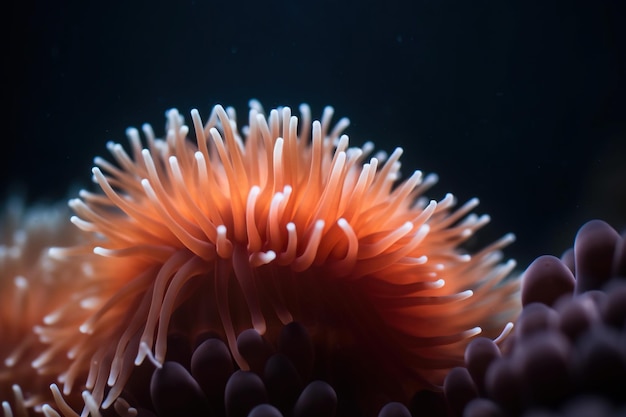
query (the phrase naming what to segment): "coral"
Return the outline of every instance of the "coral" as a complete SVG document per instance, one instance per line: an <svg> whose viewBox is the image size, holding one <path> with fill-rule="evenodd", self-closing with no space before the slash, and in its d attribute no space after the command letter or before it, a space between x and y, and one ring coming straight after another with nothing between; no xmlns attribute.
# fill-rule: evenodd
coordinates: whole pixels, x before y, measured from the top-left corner
<svg viewBox="0 0 626 417"><path fill-rule="evenodd" d="M547 255L537 258L523 274L522 287L523 309L512 334L500 348L486 338L477 338L468 345L465 354L465 367L455 368L446 378L446 396L452 415L475 416L579 416L583 415L610 416L626 411L623 390L626 382L626 233L621 236L605 222L593 220L580 227L573 249L566 252L561 259Z"/></svg>

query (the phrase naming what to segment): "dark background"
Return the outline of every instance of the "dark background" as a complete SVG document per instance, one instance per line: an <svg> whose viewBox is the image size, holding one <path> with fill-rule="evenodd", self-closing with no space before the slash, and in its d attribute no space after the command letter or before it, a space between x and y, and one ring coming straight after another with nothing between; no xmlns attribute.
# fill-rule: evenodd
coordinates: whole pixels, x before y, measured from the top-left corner
<svg viewBox="0 0 626 417"><path fill-rule="evenodd" d="M125 143L124 128L150 122L159 134L163 132L164 110L175 106L185 115L196 106L204 116L215 102L233 106L245 117L248 98L258 98L267 108L308 102L317 115L327 103L334 106L338 115L350 117L352 124L348 132L354 145L370 139L387 152L404 146L403 171L407 176L416 168L440 174L440 183L428 195L438 199L450 191L464 201L476 195L482 200L477 212L491 214L493 221L481 234L483 244L511 230L519 239L507 252L524 267L536 256L546 253L560 254L572 241L578 227L589 218L604 218L620 229L626 226L626 9L622 0L439 1L431 0L381 1L265 1L247 2L209 1L79 2L38 0L9 5L3 18L4 121L0 167L1 193L8 196L19 184L32 202L67 199L74 184L88 186L93 156L108 156L104 145L108 139Z"/></svg>

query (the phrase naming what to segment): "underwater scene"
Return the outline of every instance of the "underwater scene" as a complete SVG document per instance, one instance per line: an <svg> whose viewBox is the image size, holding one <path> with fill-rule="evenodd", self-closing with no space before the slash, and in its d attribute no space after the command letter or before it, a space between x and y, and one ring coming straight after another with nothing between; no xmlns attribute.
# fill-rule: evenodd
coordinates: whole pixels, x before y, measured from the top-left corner
<svg viewBox="0 0 626 417"><path fill-rule="evenodd" d="M0 400L2 416L430 417L625 416L626 412L626 30L626 5L612 0L499 2L421 1L220 2L195 0L123 3L36 1L8 9L5 139L0 157Z"/></svg>

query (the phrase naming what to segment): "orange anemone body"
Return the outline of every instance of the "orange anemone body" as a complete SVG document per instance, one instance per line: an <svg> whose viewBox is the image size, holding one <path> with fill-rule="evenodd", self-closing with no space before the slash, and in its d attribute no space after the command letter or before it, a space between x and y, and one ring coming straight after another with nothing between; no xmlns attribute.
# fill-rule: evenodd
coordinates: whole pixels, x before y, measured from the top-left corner
<svg viewBox="0 0 626 417"><path fill-rule="evenodd" d="M70 366L70 361L65 354L51 351L47 344L50 340L40 335L39 331L52 324L68 326L86 319L91 314L89 310L72 304L93 295L90 280L91 265L83 262L68 262L48 256L48 247L53 244L76 245L83 241L81 234L67 219L68 209L57 205L49 207L36 206L27 209L18 197L5 203L0 224L0 324L0 400L5 415L25 416L32 415L45 403L53 400L49 385ZM47 354L55 356L55 361L46 360ZM75 403L76 395L70 400ZM72 314L67 314L69 306Z"/></svg>
<svg viewBox="0 0 626 417"><path fill-rule="evenodd" d="M167 112L167 138L157 140L149 126L144 126L145 148L136 129L129 129L130 153L118 144L108 144L116 163L97 158L93 176L103 193L83 192L69 203L77 215L71 219L79 228L93 235L95 243L52 252L58 258L84 257L100 264L94 278L101 290L92 315L79 327L50 327L51 351L70 351L73 363L63 377L67 394L76 383L84 383L96 402L107 408L120 394L134 367L148 358L158 364L166 360L168 335L175 329L186 333L191 340L203 331L220 332L226 341L237 364L245 370L248 366L237 350L236 336L249 327L270 335L284 324L296 320L307 326L322 357L340 357L361 374L379 377L387 398L403 400L420 388L437 388L450 368L462 363L465 345L478 333L495 337L515 315L518 307L517 280L502 282L514 266L513 262L501 263L500 249L511 241L510 235L470 256L459 247L488 221L488 217L471 214L477 199L454 210L455 198L448 194L440 201L423 199L423 192L437 181L433 175L424 178L419 170L400 183L400 149L371 157L372 144L352 148L343 132L349 123L343 118L331 129L332 109L327 108L320 121L311 122L309 107L302 106L300 120L286 107L272 110L266 118L259 104L252 101L248 126L238 131L234 111L216 105L205 125L195 110L191 113L196 141L188 140L188 129L176 109ZM86 381L78 381L82 373L89 373Z"/></svg>

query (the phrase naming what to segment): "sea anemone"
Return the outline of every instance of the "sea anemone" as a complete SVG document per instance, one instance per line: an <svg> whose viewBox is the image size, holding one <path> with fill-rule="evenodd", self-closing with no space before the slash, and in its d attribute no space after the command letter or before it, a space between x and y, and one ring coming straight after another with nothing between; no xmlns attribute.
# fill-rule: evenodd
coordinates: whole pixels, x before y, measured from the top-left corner
<svg viewBox="0 0 626 417"><path fill-rule="evenodd" d="M479 333L495 339L516 316L519 303L517 279L505 280L514 267L514 261L502 262L501 249L513 240L510 234L471 255L461 248L490 218L470 213L479 202L475 198L455 210L455 197L449 193L439 201L424 199L424 192L436 182L436 176L416 172L400 183L400 148L366 159L373 149L372 143L350 148L347 136L342 134L349 121L343 118L331 129L332 108L326 108L320 120L311 122L309 107L302 105L300 121L287 106L269 111L267 118L258 102L252 100L248 126L238 131L235 112L217 105L204 125L197 110L191 112L196 141L187 139L189 129L176 109L167 112L167 138L157 139L149 125L142 126L147 148L143 148L138 130L128 129L130 153L117 143L107 144L115 163L96 157L92 176L102 193L80 191L80 198L71 200L72 222L93 237L90 244L50 250L57 259L105 260L92 281L99 290L95 313L78 326L51 325L44 334L51 349L39 365L46 367L58 352L70 352L72 364L62 376L66 395L79 383L91 391L95 402L107 409L120 396L136 365L148 358L159 369L168 358L168 336L174 333L185 336L192 347L199 336L212 332L225 341L238 368L245 371L251 367L237 345L237 336L249 328L274 341L283 326L296 320L306 328L315 345L316 369L324 369L324 377L340 386L344 381L342 370L359 382L358 395L367 403L382 404L389 400L406 401L419 389L439 389L447 370L462 363L466 344ZM89 372L85 381L79 380L82 372Z"/></svg>
<svg viewBox="0 0 626 417"><path fill-rule="evenodd" d="M522 280L522 296L523 308L514 331L501 348L488 339L478 337L468 345L465 355L466 367L453 369L446 379L446 394L453 416L477 417L482 416L572 416L591 415L600 417L622 415L626 409L624 390L626 383L626 242L626 232L621 235L605 222L593 219L581 227L576 237L574 247L559 258L548 255L538 257L524 272Z"/></svg>
<svg viewBox="0 0 626 417"><path fill-rule="evenodd" d="M66 262L48 256L48 247L53 244L75 245L83 241L83 237L68 219L68 211L65 205L37 206L26 209L23 200L17 197L6 201L0 222L0 321L0 398L5 415L25 416L40 408L47 401L53 400L48 385L71 364L67 357L60 356L56 361L38 365L45 358L41 356L47 348L44 340L40 340L37 332L43 325L57 322L64 313L68 303L89 299L88 282L91 266L81 262ZM79 320L85 320L92 313L84 303L73 309L73 315Z"/></svg>

